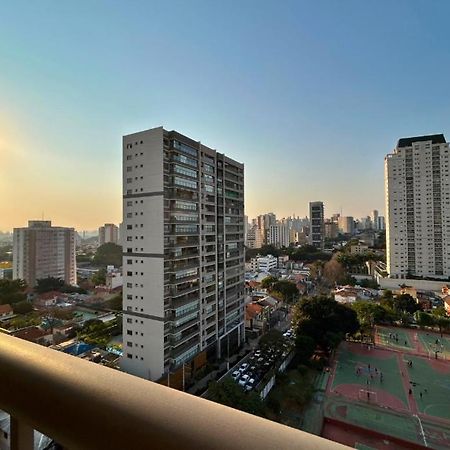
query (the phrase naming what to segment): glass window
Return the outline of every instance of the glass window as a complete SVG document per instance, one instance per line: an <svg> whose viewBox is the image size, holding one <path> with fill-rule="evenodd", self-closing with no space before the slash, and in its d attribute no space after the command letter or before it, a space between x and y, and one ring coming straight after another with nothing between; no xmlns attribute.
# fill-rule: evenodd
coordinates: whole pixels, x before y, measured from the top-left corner
<svg viewBox="0 0 450 450"><path fill-rule="evenodd" d="M197 150L187 145L176 140L174 140L173 143L173 147L178 150L188 154L197 158L198 154Z"/></svg>
<svg viewBox="0 0 450 450"><path fill-rule="evenodd" d="M178 177L174 177L174 184L181 186L190 188L197 189L197 182L185 179Z"/></svg>
<svg viewBox="0 0 450 450"><path fill-rule="evenodd" d="M183 167L178 165L174 165L174 171L175 173L187 176L194 178L197 178L197 171Z"/></svg>

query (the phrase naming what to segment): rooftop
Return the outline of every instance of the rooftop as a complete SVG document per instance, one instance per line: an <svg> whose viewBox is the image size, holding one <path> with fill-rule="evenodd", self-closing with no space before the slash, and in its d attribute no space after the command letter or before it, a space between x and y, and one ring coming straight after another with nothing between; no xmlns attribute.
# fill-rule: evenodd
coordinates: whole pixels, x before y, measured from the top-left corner
<svg viewBox="0 0 450 450"><path fill-rule="evenodd" d="M440 144L447 143L443 134L435 134L433 135L428 135L420 136L405 138L401 138L399 139L397 144L397 148L410 147L413 143L418 142L432 141L432 144Z"/></svg>

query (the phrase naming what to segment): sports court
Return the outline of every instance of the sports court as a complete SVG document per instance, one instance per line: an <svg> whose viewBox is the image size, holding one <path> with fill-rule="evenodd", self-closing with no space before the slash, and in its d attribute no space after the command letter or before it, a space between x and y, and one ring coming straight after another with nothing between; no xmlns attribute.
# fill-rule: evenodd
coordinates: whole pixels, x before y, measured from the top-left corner
<svg viewBox="0 0 450 450"><path fill-rule="evenodd" d="M405 329L394 327L381 327L377 326L375 333L375 344L379 347L400 351L406 353L421 355L432 358L450 361L450 337L446 335L441 336L440 333L416 329Z"/></svg>
<svg viewBox="0 0 450 450"><path fill-rule="evenodd" d="M324 425L322 431L322 436L359 448L395 449L422 448L450 449L450 361L444 360L444 351L436 358L425 349L420 332L416 334L416 330L382 328L377 330L377 343L375 347L364 344L345 342L338 349L327 387L324 409ZM423 333L423 339L436 339L435 335ZM444 339L440 339L440 344L447 348Z"/></svg>

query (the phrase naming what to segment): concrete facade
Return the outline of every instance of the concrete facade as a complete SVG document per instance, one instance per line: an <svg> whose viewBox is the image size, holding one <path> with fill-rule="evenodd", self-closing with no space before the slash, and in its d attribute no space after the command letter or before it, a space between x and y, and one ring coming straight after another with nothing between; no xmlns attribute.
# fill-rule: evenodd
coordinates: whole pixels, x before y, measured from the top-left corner
<svg viewBox="0 0 450 450"><path fill-rule="evenodd" d="M391 278L406 278L410 275L415 276L447 279L450 275L450 199L449 146L442 134L400 139L394 151L385 157L385 187L387 231L386 232L387 270Z"/></svg>
<svg viewBox="0 0 450 450"><path fill-rule="evenodd" d="M319 249L324 249L325 228L324 227L324 204L320 201L315 202L310 202L309 206L310 214L310 238L309 240L310 244Z"/></svg>
<svg viewBox="0 0 450 450"><path fill-rule="evenodd" d="M76 266L76 254L75 231L73 228L57 227L51 227L51 221L37 220L28 222L28 227L19 228L15 228L13 234L13 279L24 279L30 287L34 287L38 279L53 277L63 280L66 284L75 285L77 281Z"/></svg>
<svg viewBox="0 0 450 450"><path fill-rule="evenodd" d="M214 346L219 353L223 339L235 331L241 343L244 338L244 169L242 165L193 140L174 131L166 131L161 127L125 136L123 140L123 226L124 232L123 283L123 370L146 379L156 380L194 358L197 354Z"/></svg>

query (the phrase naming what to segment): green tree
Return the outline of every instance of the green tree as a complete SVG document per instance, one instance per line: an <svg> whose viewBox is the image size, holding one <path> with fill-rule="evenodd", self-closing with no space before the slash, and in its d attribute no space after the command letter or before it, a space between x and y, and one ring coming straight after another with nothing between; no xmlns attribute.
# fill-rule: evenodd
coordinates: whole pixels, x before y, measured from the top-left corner
<svg viewBox="0 0 450 450"><path fill-rule="evenodd" d="M362 328L371 329L375 324L384 323L382 322L392 321L392 318L387 310L382 306L373 302L369 301L357 301L350 306L356 311L358 320Z"/></svg>
<svg viewBox="0 0 450 450"><path fill-rule="evenodd" d="M296 355L298 358L300 363L304 364L308 362L313 355L316 347L316 344L313 338L309 336L300 334L296 336L295 344L296 346Z"/></svg>
<svg viewBox="0 0 450 450"><path fill-rule="evenodd" d="M295 283L287 280L279 280L272 284L271 290L280 293L284 301L292 303L298 298L299 292Z"/></svg>
<svg viewBox="0 0 450 450"><path fill-rule="evenodd" d="M400 294L395 297L393 301L393 308L398 312L404 312L412 314L421 309L418 304L411 295L407 294Z"/></svg>
<svg viewBox="0 0 450 450"><path fill-rule="evenodd" d="M33 307L31 303L27 301L22 301L12 304L14 313L22 315L27 314L33 311Z"/></svg>
<svg viewBox="0 0 450 450"><path fill-rule="evenodd" d="M20 302L26 300L25 288L26 290L26 283L22 280L18 279L14 280L4 279L0 279L0 304L12 304Z"/></svg>
<svg viewBox="0 0 450 450"><path fill-rule="evenodd" d="M276 329L272 329L261 337L259 343L260 346L264 348L265 347L280 347L286 340L282 333L278 330Z"/></svg>
<svg viewBox="0 0 450 450"><path fill-rule="evenodd" d="M324 350L328 350L336 345L336 336L341 340L348 334L354 334L360 327L356 312L352 309L344 305L337 302L333 299L325 296L319 296L315 297L305 298L295 306L294 313L294 323L297 329L296 333L309 336Z"/></svg>
<svg viewBox="0 0 450 450"><path fill-rule="evenodd" d="M112 265L116 267L122 267L122 246L112 243L107 243L98 247L92 262L97 266L103 266Z"/></svg>
<svg viewBox="0 0 450 450"><path fill-rule="evenodd" d="M106 284L106 269L102 268L92 275L91 279L92 283L96 286L101 286Z"/></svg>
<svg viewBox="0 0 450 450"><path fill-rule="evenodd" d="M63 280L58 278L52 277L46 277L48 278L38 279L37 282L35 289L37 293L43 293L53 291L61 291L65 284Z"/></svg>
<svg viewBox="0 0 450 450"><path fill-rule="evenodd" d="M434 317L430 314L426 313L422 311L418 311L415 313L415 317L417 324L421 327L433 327L435 324L435 317Z"/></svg>
<svg viewBox="0 0 450 450"><path fill-rule="evenodd" d="M442 338L442 335L444 330L448 330L450 327L450 320L447 315L446 311L444 307L439 307L434 309L433 308L432 314L434 318L435 323L438 327Z"/></svg>
<svg viewBox="0 0 450 450"><path fill-rule="evenodd" d="M279 279L273 276L266 276L261 282L261 287L265 289L270 289L274 283L276 283L278 280Z"/></svg>
<svg viewBox="0 0 450 450"><path fill-rule="evenodd" d="M259 394L253 391L245 392L243 390L236 382L229 378L227 378L221 382L214 381L209 384L208 389L209 398L213 401L255 415L262 415L264 406Z"/></svg>

